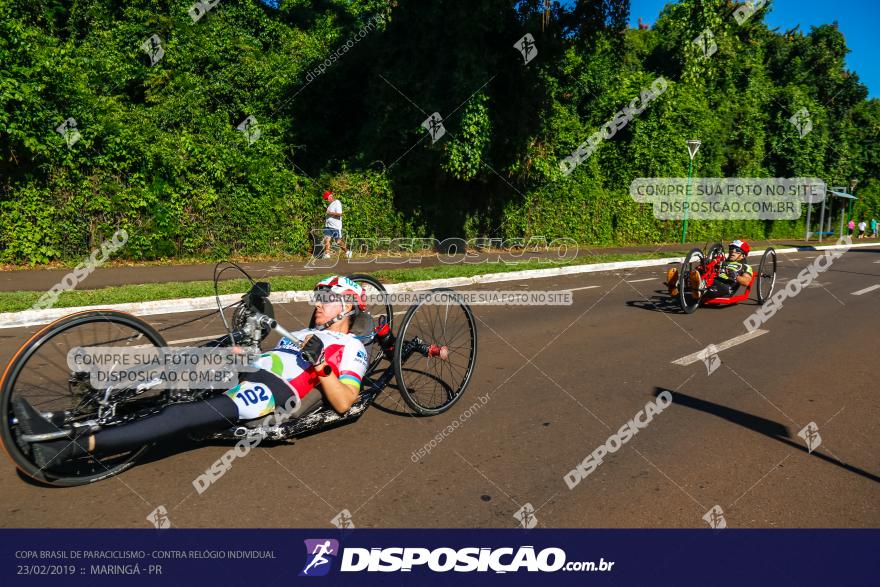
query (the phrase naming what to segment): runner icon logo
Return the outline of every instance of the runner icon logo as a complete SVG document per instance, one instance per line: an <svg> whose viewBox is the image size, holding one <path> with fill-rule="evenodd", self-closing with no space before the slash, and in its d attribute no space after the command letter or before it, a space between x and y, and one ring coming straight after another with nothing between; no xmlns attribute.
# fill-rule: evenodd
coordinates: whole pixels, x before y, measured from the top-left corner
<svg viewBox="0 0 880 587"><path fill-rule="evenodd" d="M707 369L708 375L710 375L721 365L721 361L718 355L718 349L714 344L710 344L699 353L699 357L704 363Z"/></svg>
<svg viewBox="0 0 880 587"><path fill-rule="evenodd" d="M339 544L337 540L333 539L304 539L306 550L306 563L299 576L308 576L310 577L327 575L332 566L332 561L338 556L339 550Z"/></svg>
<svg viewBox="0 0 880 587"><path fill-rule="evenodd" d="M512 516L519 521L523 528L528 529L534 528L537 524L537 517L534 515L536 511L531 503L526 503Z"/></svg>
<svg viewBox="0 0 880 587"><path fill-rule="evenodd" d="M805 440L809 453L812 453L822 442L821 437L818 431L818 427L815 422L811 422L798 432L798 436Z"/></svg>
<svg viewBox="0 0 880 587"><path fill-rule="evenodd" d="M348 509L343 509L333 518L331 519L331 523L335 526L340 529L351 529L355 528L353 521L352 515Z"/></svg>
<svg viewBox="0 0 880 587"><path fill-rule="evenodd" d="M153 524L155 528L160 529L170 528L171 524L166 507L163 505L159 505L145 518Z"/></svg>
<svg viewBox="0 0 880 587"><path fill-rule="evenodd" d="M715 505L701 518L708 523L711 528L716 529L723 529L727 527L726 520L722 509L719 505Z"/></svg>

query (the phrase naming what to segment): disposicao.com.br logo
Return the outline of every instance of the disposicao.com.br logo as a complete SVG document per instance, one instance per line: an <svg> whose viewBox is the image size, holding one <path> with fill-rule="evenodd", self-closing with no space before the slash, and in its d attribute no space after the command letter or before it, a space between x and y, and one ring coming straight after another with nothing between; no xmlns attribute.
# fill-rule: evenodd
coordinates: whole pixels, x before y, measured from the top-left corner
<svg viewBox="0 0 880 587"><path fill-rule="evenodd" d="M426 569L435 572L482 572L509 573L521 571L538 572L577 571L610 571L615 563L602 558L598 561L567 561L565 551L560 548L551 547L536 551L533 546L488 548L472 547L458 548L443 547L432 549L417 547L399 547L371 548L347 547L343 549L339 572L410 572L414 570ZM335 556L337 543L331 540L307 540L308 560L301 576L316 576L320 567L320 574L326 574L330 568L329 560L321 563L315 562L324 555L331 554Z"/></svg>

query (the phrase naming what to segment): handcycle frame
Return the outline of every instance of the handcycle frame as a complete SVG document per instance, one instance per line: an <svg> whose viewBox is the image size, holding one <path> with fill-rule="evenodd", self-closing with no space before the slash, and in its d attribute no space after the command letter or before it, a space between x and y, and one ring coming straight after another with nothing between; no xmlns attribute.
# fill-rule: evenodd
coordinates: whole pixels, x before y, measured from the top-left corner
<svg viewBox="0 0 880 587"><path fill-rule="evenodd" d="M221 439L234 440L256 436L277 440L287 440L353 421L359 418L394 378L406 404L420 416L436 415L451 408L464 394L472 376L477 354L476 322L469 306L452 291L440 288L446 301L446 318L454 306L464 319L464 331L470 335L464 346L449 339L445 329L439 334L419 331L421 301L411 305L398 328L397 338L392 330L394 311L386 297L381 305L379 329L375 328L369 306L354 323L360 332L352 331L368 350L368 364L360 392L350 409L340 415L322 401L290 420L278 423L282 414L276 412L274 425L265 424L269 419L250 421L215 432L190 436L197 440ZM90 324L114 324L134 332L106 340L103 336L93 346L117 342L148 342L145 346L164 347L168 345L160 333L146 322L130 314L112 310L90 310L65 316L39 330L16 352L0 378L0 409L2 416L0 439L7 454L22 473L40 482L58 486L75 486L100 480L120 473L134 465L154 442L115 457L109 468L98 458L89 458L97 465L76 466L74 475L45 470L35 465L22 444L58 440L117 426L155 414L171 405L197 401L225 393L222 389L157 390L154 382L110 390L96 390L89 385L87 375L62 368L70 396L77 398L74 406L40 413L57 427L55 432L26 434L19 430L12 406L23 373L28 373L30 360L57 336ZM217 297L219 311L228 333L204 343L200 347L241 346L262 352L260 344L273 330L289 338L298 346L303 343L277 323L269 298L269 284L251 281L252 287L240 301L224 308ZM434 359L451 361L452 351L466 358L461 377L448 381L449 374L441 376L440 404L425 403L416 376L431 372ZM385 294L382 284L367 275L353 275L348 278ZM403 366L414 355L424 356L426 362ZM224 310L235 307L231 324L226 321ZM219 276L215 268L215 291ZM381 361L388 361L389 365L379 368ZM25 390L34 385L23 383Z"/></svg>
<svg viewBox="0 0 880 587"><path fill-rule="evenodd" d="M692 249L684 259L679 270L678 295L680 305L685 313L692 313L698 306L727 306L746 301L750 298L753 286L758 285L757 302L762 304L772 293L776 277L776 253L774 247L769 247L764 251L757 271L753 272L751 280L742 292L729 296L707 296L706 294L719 276L721 263L726 259L722 243L715 243L705 255L700 248ZM696 303L688 304L685 296L693 296L694 288L691 281L692 270L696 272L699 278L698 297ZM761 290L761 282L765 279L770 280L768 293L764 294ZM699 257L699 262L695 269L690 269L692 260Z"/></svg>

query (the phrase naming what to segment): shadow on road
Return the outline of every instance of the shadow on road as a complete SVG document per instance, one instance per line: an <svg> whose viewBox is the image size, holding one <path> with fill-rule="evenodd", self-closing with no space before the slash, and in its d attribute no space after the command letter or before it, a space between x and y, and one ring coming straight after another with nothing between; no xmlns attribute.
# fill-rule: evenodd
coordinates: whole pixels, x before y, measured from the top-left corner
<svg viewBox="0 0 880 587"><path fill-rule="evenodd" d="M807 452L822 460L875 482L880 482L880 477L854 466L844 463L817 450L810 453L807 448L800 443L792 440L788 428L783 424L718 404L704 400L676 391L655 387L654 395L657 396L664 391L669 391L673 399L671 403L714 415L727 421L744 427L803 452Z"/></svg>

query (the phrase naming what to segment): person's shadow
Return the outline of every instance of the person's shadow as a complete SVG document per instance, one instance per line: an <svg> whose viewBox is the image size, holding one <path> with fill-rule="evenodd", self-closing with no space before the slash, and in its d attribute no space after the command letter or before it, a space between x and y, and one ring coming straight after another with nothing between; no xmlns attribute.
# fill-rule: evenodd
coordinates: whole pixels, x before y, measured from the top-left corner
<svg viewBox="0 0 880 587"><path fill-rule="evenodd" d="M672 396L672 404L685 407L716 416L731 423L744 427L802 452L806 452L826 462L875 482L880 482L880 477L857 467L840 461L817 450L810 451L803 443L792 440L788 428L783 424L705 400L701 399L676 391L655 387L654 393L655 397L667 390Z"/></svg>

